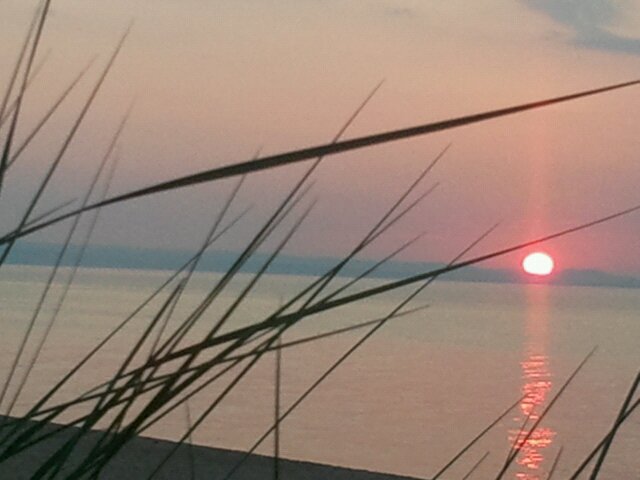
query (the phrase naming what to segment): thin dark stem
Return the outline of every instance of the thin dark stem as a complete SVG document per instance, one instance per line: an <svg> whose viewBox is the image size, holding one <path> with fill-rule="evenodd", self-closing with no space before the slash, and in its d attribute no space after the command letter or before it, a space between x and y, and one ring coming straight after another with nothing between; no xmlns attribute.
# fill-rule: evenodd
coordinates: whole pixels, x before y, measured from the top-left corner
<svg viewBox="0 0 640 480"><path fill-rule="evenodd" d="M28 82L33 64L38 48L44 27L47 18L51 0L45 0L42 8L29 55L26 64L22 81L9 127L0 160L0 191L1 191L14 137L20 116L22 102L27 88ZM3 113L4 106L4 101L0 113L0 119ZM22 53L21 58L16 67L17 70L22 60ZM26 44L30 36L28 34Z"/></svg>
<svg viewBox="0 0 640 480"><path fill-rule="evenodd" d="M579 372L596 351L597 347L594 347L585 357L567 379L531 427L523 439L521 444L525 444L529 439L535 430L558 400ZM496 477L496 480L500 480L505 474L511 464L515 459L519 453L519 449L511 454Z"/></svg>
<svg viewBox="0 0 640 480"><path fill-rule="evenodd" d="M68 231L62 248L59 252L52 270L49 275L44 289L29 322L19 347L0 395L0 405L4 399L20 359L29 340L38 317L50 290L51 286L74 234L78 226L81 216L76 216ZM130 111L129 109L119 124L86 192L82 201L83 206L87 204L108 161L111 156L129 117ZM37 348L9 407L7 415L10 413L21 392L47 338L49 333L55 322L61 303L59 303L49 321L41 341ZM68 281L61 297L62 302L64 298L77 269L77 263ZM107 179L107 186L111 180Z"/></svg>
<svg viewBox="0 0 640 480"><path fill-rule="evenodd" d="M489 451L484 454L462 478L461 480L468 480L475 472L489 455L490 453Z"/></svg>
<svg viewBox="0 0 640 480"><path fill-rule="evenodd" d="M225 476L223 480L228 480L244 463L249 457L275 429L279 423L286 419L297 407L345 361L370 338L380 329L385 325L387 321L395 315L411 301L421 292L433 282L433 279L429 279L412 292L393 309L382 322L377 324L362 337L333 363L311 386L307 388L289 408L281 415L277 422L270 427L253 445L233 467ZM454 261L462 257L472 248L485 238L496 227L492 227L467 247L459 254L455 257Z"/></svg>
<svg viewBox="0 0 640 480"><path fill-rule="evenodd" d="M208 296L205 300L194 312L191 316L193 320L188 319L187 322L193 323L204 311L210 304L213 299L229 280L234 276L238 269L255 250L260 243L266 238L272 230L283 212L294 198L297 193L320 163L322 159L320 156L308 171L306 172L279 207L246 248L235 263L224 276L221 282ZM223 325L226 320L244 297L242 294L222 318L217 322L206 338L214 338L216 333ZM359 113L373 96L379 87L378 85L348 120L336 136L336 141L353 121ZM188 369L191 363L199 353L194 352L180 369ZM160 397L168 392L167 388L170 387L172 382L170 382L157 394ZM185 385L193 381L193 376L191 380L187 380L180 385L177 389L183 389ZM244 292L249 292L246 288Z"/></svg>
<svg viewBox="0 0 640 480"><path fill-rule="evenodd" d="M187 388L202 376L207 371L197 372L180 383L176 384L181 374L179 368L174 379L170 379L154 397L128 425L125 429L118 433L103 447L93 449L88 456L91 460L87 460L77 467L76 472L83 472L100 468L101 463L109 460L131 437L137 433L140 426L156 411ZM301 216L282 241L275 252L258 273L244 292L248 292L280 251L288 242L310 212L311 206ZM154 472L158 471L186 438L204 419L215 407L210 407L199 418L176 446ZM59 464L61 454L65 455L64 451L60 450L55 454L42 466L41 471L45 471L53 465ZM110 402L106 403L99 412L94 409L92 423L111 408ZM256 356L249 364L250 369L261 356ZM240 377L235 379L233 385L249 370L244 370ZM225 389L225 396L229 392Z"/></svg>
<svg viewBox="0 0 640 480"><path fill-rule="evenodd" d="M49 57L51 50L47 50L38 64L33 68L33 72L30 76L27 81L26 87L28 88L38 76ZM4 116L0 115L0 126L1 128L10 117L16 107L18 102L17 96L8 107L6 107ZM0 106L0 110L4 110L1 108Z"/></svg>
<svg viewBox="0 0 640 480"><path fill-rule="evenodd" d="M582 472L604 445L613 434L613 430L610 430L607 434L596 446L584 460L568 480L576 480ZM640 404L640 399L637 399L629 408L620 419L613 427L617 429L622 423L624 423Z"/></svg>
<svg viewBox="0 0 640 480"><path fill-rule="evenodd" d="M94 61L92 59L84 69L80 71L50 107L45 114L31 131L25 138L8 160L6 170L8 171L11 167L18 159L23 152L46 124L68 96L75 88L79 82L86 73ZM30 224L34 222L31 220Z"/></svg>
<svg viewBox="0 0 640 480"><path fill-rule="evenodd" d="M63 157L76 134L113 65L129 33L129 28L121 38L102 73L95 85L76 120L66 137L60 149L48 169L36 192L33 196L18 226L14 231L18 233L22 232L26 223L29 221L32 211L36 206ZM3 264L13 247L18 237L12 237L6 244L5 249L0 257L0 266ZM46 1L48 6L49 0Z"/></svg>
<svg viewBox="0 0 640 480"><path fill-rule="evenodd" d="M199 262L207 248L210 241L216 233L221 223L224 219L229 209L236 198L239 191L247 177L242 175L232 190L225 203L217 216L204 241L196 258L188 268L184 280L184 291L197 267ZM178 329L174 334L169 341L165 342L164 346L170 350L186 335L188 328L185 324L184 329ZM157 340L151 350L150 358L158 355L163 351L158 346L170 316L169 315L158 333ZM175 304L179 301L180 297L178 297ZM256 152L256 157L259 155Z"/></svg>
<svg viewBox="0 0 640 480"><path fill-rule="evenodd" d="M49 390L45 396L37 402L23 418L24 421L33 418L37 415L51 415L56 416L66 409L76 404L96 398L99 398L105 394L101 393L96 396L92 396L88 394L83 395L72 401L64 403L55 407L42 410L40 410L51 397L100 350L118 333L146 306L169 284L197 258L196 254L177 270L144 301L123 321L113 330L77 364L53 387ZM219 234L212 238L208 245L213 244L242 218L249 210L245 210L231 221L230 223L221 230ZM35 428L42 428L44 422L37 422ZM0 441L0 445L6 441L11 432ZM93 391L108 384L104 384L93 389L89 393ZM49 421L54 418L51 416L47 418ZM8 426L7 422L4 426Z"/></svg>
<svg viewBox="0 0 640 480"><path fill-rule="evenodd" d="M555 473L560 460L563 452L563 446L560 446L556 456L555 455L554 461L549 472L546 480L551 480Z"/></svg>
<svg viewBox="0 0 640 480"><path fill-rule="evenodd" d="M323 145L266 157L253 161L249 161L217 168L190 175L126 193L86 207L90 209L126 201L130 199L197 184L287 165L314 158L382 144L394 141L433 133L519 113L552 105L640 84L640 79L553 98L480 113L448 120L411 127ZM80 213L76 210L29 229L15 231L0 240L0 246L16 238L24 236Z"/></svg>
<svg viewBox="0 0 640 480"><path fill-rule="evenodd" d="M84 257L86 250L98 221L100 210L97 210L92 217L91 222L84 238L81 243L81 247L74 262L70 273L67 277L61 293L57 301L53 311L39 342L19 385L9 406L5 414L9 416L19 397L37 361L54 325L81 263ZM108 173L105 183L103 196L107 195L117 164L117 156L112 163L112 167ZM102 163L96 176L96 180L101 174L106 162L111 155L112 149L109 150ZM89 190L87 197L90 196L96 183L94 183Z"/></svg>
<svg viewBox="0 0 640 480"><path fill-rule="evenodd" d="M2 102L0 104L0 118L3 124L9 114L5 115L8 103L10 98L21 67L28 48L29 43L33 35L35 29L42 14L43 2L40 3L34 12L31 22L28 28L21 48L17 58L8 84L5 90ZM15 103L17 107L17 97Z"/></svg>
<svg viewBox="0 0 640 480"><path fill-rule="evenodd" d="M189 467L190 477L191 480L196 480L197 475L195 461L195 455L193 445L193 439L190 433L186 441L188 452ZM185 415L187 430L190 431L192 427L191 413L190 410L189 403L185 401Z"/></svg>
<svg viewBox="0 0 640 480"><path fill-rule="evenodd" d="M520 404L525 397L523 395L506 409L478 434L441 468L430 480L435 480L439 478L473 446L482 438L510 412Z"/></svg>
<svg viewBox="0 0 640 480"><path fill-rule="evenodd" d="M84 395L73 401L62 404L56 407L44 410L40 410L49 399L99 351L118 333L169 284L182 272L198 258L200 252L193 256L173 273L124 320L114 329L95 347L80 360L55 386L50 389L44 397L37 402L23 418L28 420L39 414L48 414L52 412L58 412L56 415L65 409L85 399ZM248 213L247 209L237 216L215 236L208 242L207 247L214 243ZM1 443L6 442L6 436L0 442ZM90 396L85 396L89 399L94 398Z"/></svg>
<svg viewBox="0 0 640 480"><path fill-rule="evenodd" d="M525 418L516 435L508 453L505 460L506 464L514 453L514 452L518 452L525 444L526 433L523 439L523 435L526 430L525 429L529 422L534 412L533 407Z"/></svg>
<svg viewBox="0 0 640 480"><path fill-rule="evenodd" d="M268 352L297 346L333 336L350 332L380 323L387 317L375 319L323 333L288 342L284 342L278 346L277 345L255 349L248 352L230 356L201 364L195 365L185 370L180 370L183 375L197 370L201 370L208 367L230 363L237 364L238 361L253 357ZM39 411L37 415L45 415L54 412L58 412L76 405L102 398L105 394L103 391L98 393L86 394L72 401L47 409ZM144 385L139 391L142 394L157 388L168 378L174 373L166 373L148 379ZM391 319L401 318L418 312L427 309L429 305L423 306L397 313ZM111 392L114 393L122 389L131 389L141 386L138 384L130 384L126 386L114 388ZM127 396L120 401L123 402L128 401ZM94 389L106 386L107 382ZM245 345L250 342L245 342Z"/></svg>
<svg viewBox="0 0 640 480"><path fill-rule="evenodd" d="M277 426L274 432L274 463L273 476L274 480L279 480L280 476L280 429L278 419L280 418L281 402L281 386L282 342L282 337L279 336L276 344L277 348L275 356L275 370L274 393L274 422Z"/></svg>
<svg viewBox="0 0 640 480"><path fill-rule="evenodd" d="M48 209L41 213L40 213L27 223L26 226L35 223L48 217L63 209L68 206L72 204L78 199L72 198L53 207Z"/></svg>
<svg viewBox="0 0 640 480"><path fill-rule="evenodd" d="M589 479L594 480L596 479L606 457L610 447L621 424L620 420L629 407L630 404L640 383L640 370L634 380L620 409L613 426L608 437L600 451L600 454L596 462Z"/></svg>
<svg viewBox="0 0 640 480"><path fill-rule="evenodd" d="M447 266L371 288L324 303L314 305L297 312L273 318L223 334L195 345L175 351L153 361L151 365L147 365L142 368L149 368L157 364L165 363L190 354L194 349L210 348L227 342L235 338L253 335L263 330L287 324L300 318L320 313L384 293L433 278L457 270L518 251L535 245L592 227L635 212L640 210L640 205L638 205L595 220L530 241L519 244Z"/></svg>
<svg viewBox="0 0 640 480"><path fill-rule="evenodd" d="M79 223L81 216L76 216L68 231L62 247L58 254L54 265L48 277L43 291L33 312L15 356L7 377L0 393L0 405L2 404L10 384L16 371L17 366L24 353L27 344L30 338L37 319L41 311L60 266L63 258L67 251L73 236ZM112 152L126 122L128 115L123 119L118 128L107 151L103 157L95 174L86 192L82 203L87 204ZM42 347L57 317L57 312L58 308L49 321L44 334L40 343L36 349L35 353L9 407L8 416L12 409L34 365L38 358ZM66 295L66 290L69 284L68 283L62 298Z"/></svg>

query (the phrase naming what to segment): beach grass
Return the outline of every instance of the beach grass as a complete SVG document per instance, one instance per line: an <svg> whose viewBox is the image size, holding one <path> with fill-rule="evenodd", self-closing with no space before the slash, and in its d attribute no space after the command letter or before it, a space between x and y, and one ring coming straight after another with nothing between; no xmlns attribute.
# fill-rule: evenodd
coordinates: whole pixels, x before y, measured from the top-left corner
<svg viewBox="0 0 640 480"><path fill-rule="evenodd" d="M415 311L410 305L417 295L443 274L585 230L639 211L640 205L623 208L610 214L548 235L470 258L468 254L498 226L490 227L442 268L352 291L353 287L420 237L409 240L359 276L338 287L334 281L348 264L428 197L438 184L424 185L449 147L431 160L359 242L336 264L258 321L246 326L229 328L229 321L251 295L270 267L312 215L314 202L309 196L314 174L324 160L343 161L337 154L457 128L639 85L640 79L448 119L344 140L343 136L381 86L377 84L352 113L329 143L234 163L183 176L109 197L109 182L117 166L119 140L132 110L126 111L84 192L75 193L76 199L56 205L42 205L43 195L90 111L128 39L128 28L108 58L58 151L54 152L34 194L22 208L24 212L16 225L6 226L0 236L0 269L4 266L15 244L33 234L67 221L67 232L5 378L0 380L0 406L5 418L0 425L0 465L48 440L60 438L55 448L40 460L32 478L98 478L109 462L131 442L178 408L185 409L185 432L154 469L151 479L217 408L266 354L359 329L368 330L286 409L276 394L274 422L222 478L231 478L264 441L280 431L282 422L357 350L389 322ZM88 353L21 416L11 416L60 312L98 218L100 209L177 189L218 181L238 177L197 251ZM220 276L195 308L182 318L175 318L175 311L204 253L246 216L248 210L229 218L247 176L265 170L281 168L303 162L312 162L266 220L254 221L256 233L246 240L231 267ZM39 4L20 47L0 108L2 155L0 166L0 187L11 181L10 170L58 109L62 108L90 67L78 72L17 148L14 141L24 102L40 69L36 63L52 1L45 0ZM154 314L112 376L71 400L57 401L56 394L154 299L161 300ZM284 333L306 319L407 287L414 288L393 309L372 320L290 342L281 340ZM50 296L63 258L77 234L77 226L83 215L91 215L91 226L80 242L82 246L51 315L45 320L42 306ZM633 382L612 427L572 479L593 462L591 479L597 476L619 428L639 405L634 399L640 377ZM267 240L276 241L276 246L230 305L218 309L218 299ZM493 420L432 477L439 478L518 404L521 398ZM590 357L590 352L569 376L537 420L523 425L522 436L526 441ZM222 387L206 409L193 416L188 402L214 383ZM98 428L101 432L83 458L70 461L75 447ZM515 443L495 479L503 478L520 451ZM193 340L194 327L209 318L216 318L203 336ZM37 322L44 322L44 333L36 340L33 331ZM63 416L74 419L50 428ZM476 462L467 477L485 460L486 454ZM198 478L194 466L187 475ZM26 355L28 345L34 346L30 357ZM279 453L276 447L276 478ZM559 453L550 476L561 458ZM17 369L25 361L27 369ZM273 382L279 385L279 372Z"/></svg>

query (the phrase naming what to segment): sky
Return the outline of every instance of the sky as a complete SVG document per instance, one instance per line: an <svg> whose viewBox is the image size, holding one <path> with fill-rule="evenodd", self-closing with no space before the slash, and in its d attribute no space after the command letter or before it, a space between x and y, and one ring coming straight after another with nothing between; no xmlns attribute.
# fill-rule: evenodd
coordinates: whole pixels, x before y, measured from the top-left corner
<svg viewBox="0 0 640 480"><path fill-rule="evenodd" d="M86 77L8 175L0 209L0 226L5 230L15 223L27 199L123 31L133 19L133 28L121 54L43 198L41 208L81 194L123 113L136 102L118 151L119 163L110 192L118 193L174 177L252 158L258 150L264 155L329 142L378 81L384 84L345 134L345 138L404 127L640 78L640 2L636 0L447 0L375 0L352 2L333 0L208 0L57 0L44 30L42 55L50 51L41 73L28 92L17 138L22 138L71 79L95 56ZM640 86L630 89L424 137L326 158L317 172L311 190L285 228L314 200L314 209L285 250L291 255L342 255L359 240L430 161L450 143L450 149L426 180L422 190L439 183L431 196L362 254L367 258L379 258L420 233L425 235L399 257L404 260L448 261L497 221L500 227L473 251L479 254L554 232L640 203L637 120L640 109ZM95 244L196 249L236 180L167 193L103 209L94 239ZM560 268L600 269L610 272L640 274L640 256L635 254L640 236L639 213L544 246ZM231 209L232 216L251 206L250 212L217 247L236 249L254 232L305 170L305 164L250 176ZM0 4L0 85L5 85L36 1L4 0ZM523 255L515 254L494 261L487 266L516 269ZM65 231L61 226L29 239L33 241L58 241Z"/></svg>

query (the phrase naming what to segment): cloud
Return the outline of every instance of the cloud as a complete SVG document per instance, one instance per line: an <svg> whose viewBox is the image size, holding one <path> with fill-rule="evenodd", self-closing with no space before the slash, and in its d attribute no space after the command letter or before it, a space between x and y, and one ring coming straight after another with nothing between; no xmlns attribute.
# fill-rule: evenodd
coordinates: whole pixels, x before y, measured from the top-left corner
<svg viewBox="0 0 640 480"><path fill-rule="evenodd" d="M640 55L640 38L625 37L611 32L607 29L614 20L623 16L626 2L622 0L522 0L526 5L533 9L544 13L556 21L572 28L575 34L572 42L581 47Z"/></svg>

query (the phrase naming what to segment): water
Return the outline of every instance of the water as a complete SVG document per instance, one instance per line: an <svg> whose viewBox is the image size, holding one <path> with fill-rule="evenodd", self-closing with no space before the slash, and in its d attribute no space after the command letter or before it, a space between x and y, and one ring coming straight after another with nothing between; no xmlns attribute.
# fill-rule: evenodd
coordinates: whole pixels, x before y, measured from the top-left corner
<svg viewBox="0 0 640 480"><path fill-rule="evenodd" d="M558 478L566 478L609 429L640 363L640 296L636 290L438 282L432 285L414 301L413 306L430 304L426 310L390 321L317 389L282 425L280 453L287 457L422 477L431 476L474 436L521 396L525 398L451 469L445 478L460 478L489 451L474 478L494 478L514 442L521 451L505 479L544 480L560 448L564 447L557 471ZM14 413L22 412L94 344L102 338L168 276L167 272L82 269ZM273 419L274 355L269 353L195 432L194 443L247 450ZM34 267L2 267L0 295L1 306L0 373L5 377L48 270ZM362 330L287 349L283 353L282 404L285 409L336 359L367 331ZM134 321L60 393L60 399L69 398L108 378L143 329L154 309L150 308ZM286 341L385 315L406 295L406 290L311 318L286 333ZM268 275L229 322L228 330L264 317L312 278ZM636 414L621 428L603 469L601 478L640 479L640 415ZM532 425L582 358L597 345L597 351L532 434L525 438L521 430L526 419ZM148 435L176 439L186 429L186 411L181 407L148 431ZM197 274L175 315L178 319L199 301L218 275ZM192 336L201 335L238 294L250 277L241 276L212 308ZM188 402L192 419L207 407L221 387L213 386ZM35 330L38 339L55 302L47 302ZM268 454L273 450L271 438L258 451ZM369 281L363 286L372 286L381 282ZM26 359L18 369L24 372Z"/></svg>

